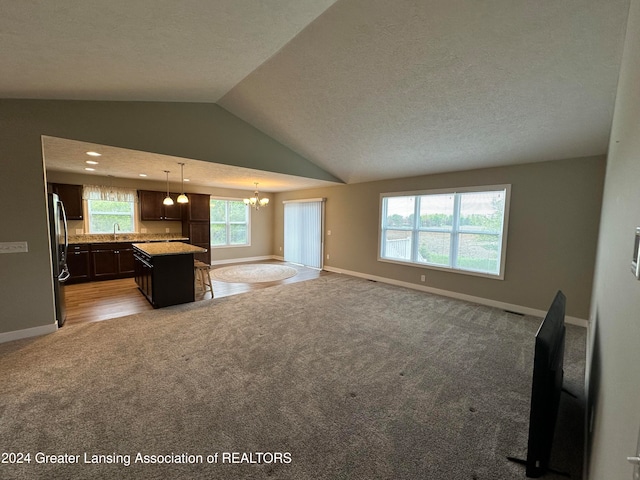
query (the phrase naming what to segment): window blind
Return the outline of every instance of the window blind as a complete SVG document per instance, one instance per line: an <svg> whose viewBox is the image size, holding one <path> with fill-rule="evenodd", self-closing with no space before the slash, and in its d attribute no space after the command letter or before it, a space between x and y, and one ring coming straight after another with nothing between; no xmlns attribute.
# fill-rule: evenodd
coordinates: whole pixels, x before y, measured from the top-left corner
<svg viewBox="0 0 640 480"><path fill-rule="evenodd" d="M318 269L322 268L323 247L322 242L322 231L324 199L316 200L284 202L284 256L287 261Z"/></svg>

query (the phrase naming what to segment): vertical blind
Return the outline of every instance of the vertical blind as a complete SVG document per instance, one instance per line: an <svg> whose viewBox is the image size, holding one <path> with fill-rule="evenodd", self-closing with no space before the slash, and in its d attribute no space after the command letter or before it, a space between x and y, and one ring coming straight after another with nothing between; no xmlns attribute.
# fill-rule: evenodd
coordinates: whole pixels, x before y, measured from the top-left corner
<svg viewBox="0 0 640 480"><path fill-rule="evenodd" d="M284 202L284 257L286 261L300 264L314 268L322 268L323 247L322 242L322 228L324 199Z"/></svg>

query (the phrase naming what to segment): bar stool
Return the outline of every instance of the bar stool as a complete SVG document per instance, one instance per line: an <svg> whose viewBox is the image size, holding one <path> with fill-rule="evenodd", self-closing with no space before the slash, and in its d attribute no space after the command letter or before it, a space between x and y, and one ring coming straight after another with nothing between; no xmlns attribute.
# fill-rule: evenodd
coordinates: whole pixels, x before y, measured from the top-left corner
<svg viewBox="0 0 640 480"><path fill-rule="evenodd" d="M210 266L203 262L198 260L194 260L194 268L196 287L200 290L205 294L210 290L212 298L214 297L213 287L211 278L210 273Z"/></svg>

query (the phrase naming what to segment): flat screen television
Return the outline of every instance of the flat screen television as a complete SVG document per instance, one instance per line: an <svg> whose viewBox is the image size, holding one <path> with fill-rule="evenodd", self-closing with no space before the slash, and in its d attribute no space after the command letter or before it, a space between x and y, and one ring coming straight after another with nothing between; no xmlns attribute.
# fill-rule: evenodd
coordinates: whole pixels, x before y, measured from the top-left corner
<svg viewBox="0 0 640 480"><path fill-rule="evenodd" d="M564 372L563 367L566 329L564 324L566 297L562 292L558 291L551 305L536 334L532 385L527 454L526 462L509 457L510 459L525 464L527 477L538 478L550 471L549 464L563 383Z"/></svg>

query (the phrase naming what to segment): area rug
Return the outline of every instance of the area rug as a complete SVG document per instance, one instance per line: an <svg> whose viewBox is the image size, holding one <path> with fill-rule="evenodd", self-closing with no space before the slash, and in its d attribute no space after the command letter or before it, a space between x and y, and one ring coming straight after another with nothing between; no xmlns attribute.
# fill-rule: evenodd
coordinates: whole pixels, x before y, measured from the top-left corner
<svg viewBox="0 0 640 480"><path fill-rule="evenodd" d="M289 266L272 264L248 264L244 265L237 265L219 268L212 270L211 273L214 279L225 282L232 283L253 283L270 282L282 280L295 276L297 274L297 270Z"/></svg>

